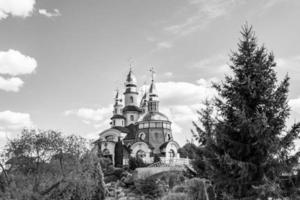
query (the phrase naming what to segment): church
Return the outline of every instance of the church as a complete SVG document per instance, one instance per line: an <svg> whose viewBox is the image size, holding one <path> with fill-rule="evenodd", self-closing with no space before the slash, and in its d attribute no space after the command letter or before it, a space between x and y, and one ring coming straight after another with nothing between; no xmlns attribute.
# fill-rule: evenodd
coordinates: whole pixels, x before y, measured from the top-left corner
<svg viewBox="0 0 300 200"><path fill-rule="evenodd" d="M99 134L100 138L97 141L98 147L104 157L110 158L115 165L117 165L115 159L118 154L122 155L123 159L121 165L127 165L129 157L139 157L146 163L154 163L154 157L159 158L160 161L166 163L171 162L175 159L179 159L178 151L179 147L178 143L173 139L171 122L167 116L160 112L159 107L159 95L156 89L154 78L154 72L152 69L152 80L148 90L139 96L137 80L131 68L125 82L124 96L122 97L119 91L117 91L114 99L113 110L110 124L111 128L103 131ZM121 151L117 149L117 145L119 148L121 144Z"/></svg>

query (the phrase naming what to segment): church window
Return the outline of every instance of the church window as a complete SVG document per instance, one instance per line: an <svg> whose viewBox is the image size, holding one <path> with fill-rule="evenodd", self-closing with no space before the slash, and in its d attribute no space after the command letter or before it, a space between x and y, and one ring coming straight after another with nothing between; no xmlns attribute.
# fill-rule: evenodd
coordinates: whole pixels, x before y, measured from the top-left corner
<svg viewBox="0 0 300 200"><path fill-rule="evenodd" d="M155 128L155 122L150 122L150 128Z"/></svg>
<svg viewBox="0 0 300 200"><path fill-rule="evenodd" d="M156 122L156 127L161 128L163 126L162 123L163 122Z"/></svg>
<svg viewBox="0 0 300 200"><path fill-rule="evenodd" d="M136 154L137 157L142 158L146 157L146 153L142 150L138 150Z"/></svg>
<svg viewBox="0 0 300 200"><path fill-rule="evenodd" d="M132 115L130 115L130 120L133 121L134 121L134 116Z"/></svg>
<svg viewBox="0 0 300 200"><path fill-rule="evenodd" d="M110 155L110 153L108 149L104 149L103 151L103 155Z"/></svg>
<svg viewBox="0 0 300 200"><path fill-rule="evenodd" d="M139 137L140 140L145 140L146 135L145 134L144 132L141 132L138 137Z"/></svg>
<svg viewBox="0 0 300 200"><path fill-rule="evenodd" d="M139 125L139 129L142 129L143 127L143 123L140 123Z"/></svg>
<svg viewBox="0 0 300 200"><path fill-rule="evenodd" d="M134 101L133 96L130 96L130 102L133 103Z"/></svg>
<svg viewBox="0 0 300 200"><path fill-rule="evenodd" d="M169 156L170 158L174 158L175 157L175 153L173 149L172 148L169 152Z"/></svg>
<svg viewBox="0 0 300 200"><path fill-rule="evenodd" d="M149 123L145 123L144 126L144 128L148 128L149 127Z"/></svg>

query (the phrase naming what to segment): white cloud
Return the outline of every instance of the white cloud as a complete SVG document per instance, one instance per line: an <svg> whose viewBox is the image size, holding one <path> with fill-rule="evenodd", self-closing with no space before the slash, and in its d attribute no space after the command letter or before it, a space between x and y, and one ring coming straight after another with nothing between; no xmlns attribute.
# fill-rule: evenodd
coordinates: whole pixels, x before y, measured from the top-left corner
<svg viewBox="0 0 300 200"><path fill-rule="evenodd" d="M33 73L37 66L37 63L35 59L31 57L24 55L20 52L16 50L10 49L7 51L0 51L0 74L6 74L14 76L18 75L29 74Z"/></svg>
<svg viewBox="0 0 300 200"><path fill-rule="evenodd" d="M184 36L196 31L205 27L209 24L214 20L222 16L224 16L228 14L237 4L238 3L243 2L234 0L232 1L216 0L191 0L189 5L182 10L186 10L187 13L188 11L188 17L182 22L178 23L165 27L165 30L170 33L180 36ZM195 9L196 7L196 12L191 12L191 10Z"/></svg>
<svg viewBox="0 0 300 200"><path fill-rule="evenodd" d="M292 111L296 111L297 112L300 114L300 96L299 98L293 99L292 98L289 102L289 106L291 107Z"/></svg>
<svg viewBox="0 0 300 200"><path fill-rule="evenodd" d="M157 48L162 49L168 49L173 47L173 44L170 42L165 41L163 42L157 43Z"/></svg>
<svg viewBox="0 0 300 200"><path fill-rule="evenodd" d="M0 74L2 74L6 76L13 76L11 77L4 77L0 76L0 90L2 90L10 92L18 92L20 89L24 84L23 80L18 77L14 76L29 74L33 73L37 67L37 61L33 58L29 56L24 55L20 52L16 50L9 49L8 51L0 51Z"/></svg>
<svg viewBox="0 0 300 200"><path fill-rule="evenodd" d="M7 110L5 111L0 112L0 125L6 129L14 129L12 130L21 129L27 127L33 127L34 125L31 119L31 118L30 114L26 113L15 112Z"/></svg>
<svg viewBox="0 0 300 200"><path fill-rule="evenodd" d="M161 82L157 83L157 88L160 100L160 111L168 116L172 122L172 126L173 134L176 140L180 142L180 144L184 144L186 140L191 138L191 134L190 130L193 128L192 121L196 121L198 117L197 110L201 109L203 105L204 100L213 98L217 93L211 86L211 81L217 81L217 79L215 78L208 79L210 80L200 79L195 83L181 82Z"/></svg>
<svg viewBox="0 0 300 200"><path fill-rule="evenodd" d="M213 56L212 56L201 60L192 64L191 66L192 68L196 68L200 69L203 68L208 69L214 67L216 70L216 68L225 70L226 68L229 69L227 62L229 58L222 54L218 54Z"/></svg>
<svg viewBox="0 0 300 200"><path fill-rule="evenodd" d="M88 108L82 108L64 111L64 115L69 116L75 116L81 119L84 124L93 126L95 128L98 130L102 130L109 127L109 123L111 115L112 115L113 107L114 106L110 105L109 106L96 109Z"/></svg>
<svg viewBox="0 0 300 200"><path fill-rule="evenodd" d="M0 76L0 90L3 90L9 92L18 92L23 85L24 83L20 78L16 77L8 78L6 79Z"/></svg>
<svg viewBox="0 0 300 200"><path fill-rule="evenodd" d="M173 73L171 72L167 72L163 74L167 77L172 77L173 75Z"/></svg>
<svg viewBox="0 0 300 200"><path fill-rule="evenodd" d="M40 9L38 10L39 14L43 15L49 18L53 17L57 17L62 15L61 14L59 10L58 9L54 9L53 12L50 12L45 9Z"/></svg>
<svg viewBox="0 0 300 200"><path fill-rule="evenodd" d="M19 17L23 17L23 18L27 17L31 15L34 9L34 6L36 2L35 0L0 0L0 20L3 19L7 18L9 15Z"/></svg>

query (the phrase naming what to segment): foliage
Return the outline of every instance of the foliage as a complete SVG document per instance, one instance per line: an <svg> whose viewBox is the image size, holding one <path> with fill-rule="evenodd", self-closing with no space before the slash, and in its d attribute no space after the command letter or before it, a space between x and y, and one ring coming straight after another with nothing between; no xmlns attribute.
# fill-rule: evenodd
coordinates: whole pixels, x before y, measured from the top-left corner
<svg viewBox="0 0 300 200"><path fill-rule="evenodd" d="M200 169L205 171L204 176L208 177L214 184L219 199L252 199L281 198L294 195L292 191L283 186L283 175L291 176L295 171L295 168L298 164L299 152L293 154L295 139L299 138L300 123L293 125L290 130L286 130L285 122L289 114L290 109L288 105L288 94L289 78L286 76L282 82L277 83L276 74L274 68L276 65L273 54L268 52L264 46L260 47L257 44L257 40L251 27L245 25L242 30L242 38L239 42L237 52L233 52L230 59L232 63L230 66L233 72L233 76L225 76L225 82L213 85L217 90L219 95L213 103L213 107L210 105L205 109L200 112L201 126L196 125L196 130L199 135L199 139L200 145L198 149L196 166ZM217 117L213 118L212 116L213 108L217 111Z"/></svg>
<svg viewBox="0 0 300 200"><path fill-rule="evenodd" d="M149 198L156 199L162 196L168 190L168 186L163 182L158 179L154 179L154 178L149 177L145 179L140 179L135 182L135 187L137 192L141 194L145 195Z"/></svg>
<svg viewBox="0 0 300 200"><path fill-rule="evenodd" d="M188 199L193 200L209 200L208 197L207 189L208 187L206 182L204 179L194 178L193 179L189 179L186 183L187 193Z"/></svg>
<svg viewBox="0 0 300 200"><path fill-rule="evenodd" d="M161 199L163 200L185 200L187 199L187 195L184 193L170 193L168 194Z"/></svg>
<svg viewBox="0 0 300 200"><path fill-rule="evenodd" d="M128 161L129 165L129 169L131 170L135 170L137 168L141 167L145 167L147 166L141 158L137 156L138 157L130 157L129 159L129 163Z"/></svg>
<svg viewBox="0 0 300 200"><path fill-rule="evenodd" d="M161 160L161 159L159 155L160 154L154 154L154 162L153 160L154 163L162 161Z"/></svg>
<svg viewBox="0 0 300 200"><path fill-rule="evenodd" d="M196 156L197 146L195 144L191 143L186 143L184 146L178 149L178 153L179 153L181 158L185 158L194 159Z"/></svg>
<svg viewBox="0 0 300 200"><path fill-rule="evenodd" d="M123 165L123 146L122 142L120 138L118 138L118 141L115 146L115 153L114 151L115 159L115 167L122 167Z"/></svg>
<svg viewBox="0 0 300 200"><path fill-rule="evenodd" d="M1 172L1 177L6 173L8 178L0 192L0 197L10 200L31 200L40 199L44 200L57 199L67 200L72 199L83 199L87 200L98 199L104 199L105 189L103 179L103 175L99 158L95 155L91 154L87 149L87 142L82 138L75 136L71 136L63 137L60 132L52 131L30 130L24 129L19 137L9 142L6 149L7 161L4 166L6 170Z"/></svg>

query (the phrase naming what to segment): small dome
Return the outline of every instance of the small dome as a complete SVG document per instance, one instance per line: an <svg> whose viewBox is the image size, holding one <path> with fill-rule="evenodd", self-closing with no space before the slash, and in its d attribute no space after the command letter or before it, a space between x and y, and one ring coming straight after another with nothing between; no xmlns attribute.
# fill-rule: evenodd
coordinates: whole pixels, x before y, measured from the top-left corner
<svg viewBox="0 0 300 200"><path fill-rule="evenodd" d="M133 73L131 69L130 70L128 74L126 79L126 83L124 84L128 85L126 84L131 84L136 85L137 81L137 80Z"/></svg>
<svg viewBox="0 0 300 200"><path fill-rule="evenodd" d="M169 121L168 117L163 114L159 112L150 112L146 113L144 116L143 115L141 119L143 119L140 121Z"/></svg>

